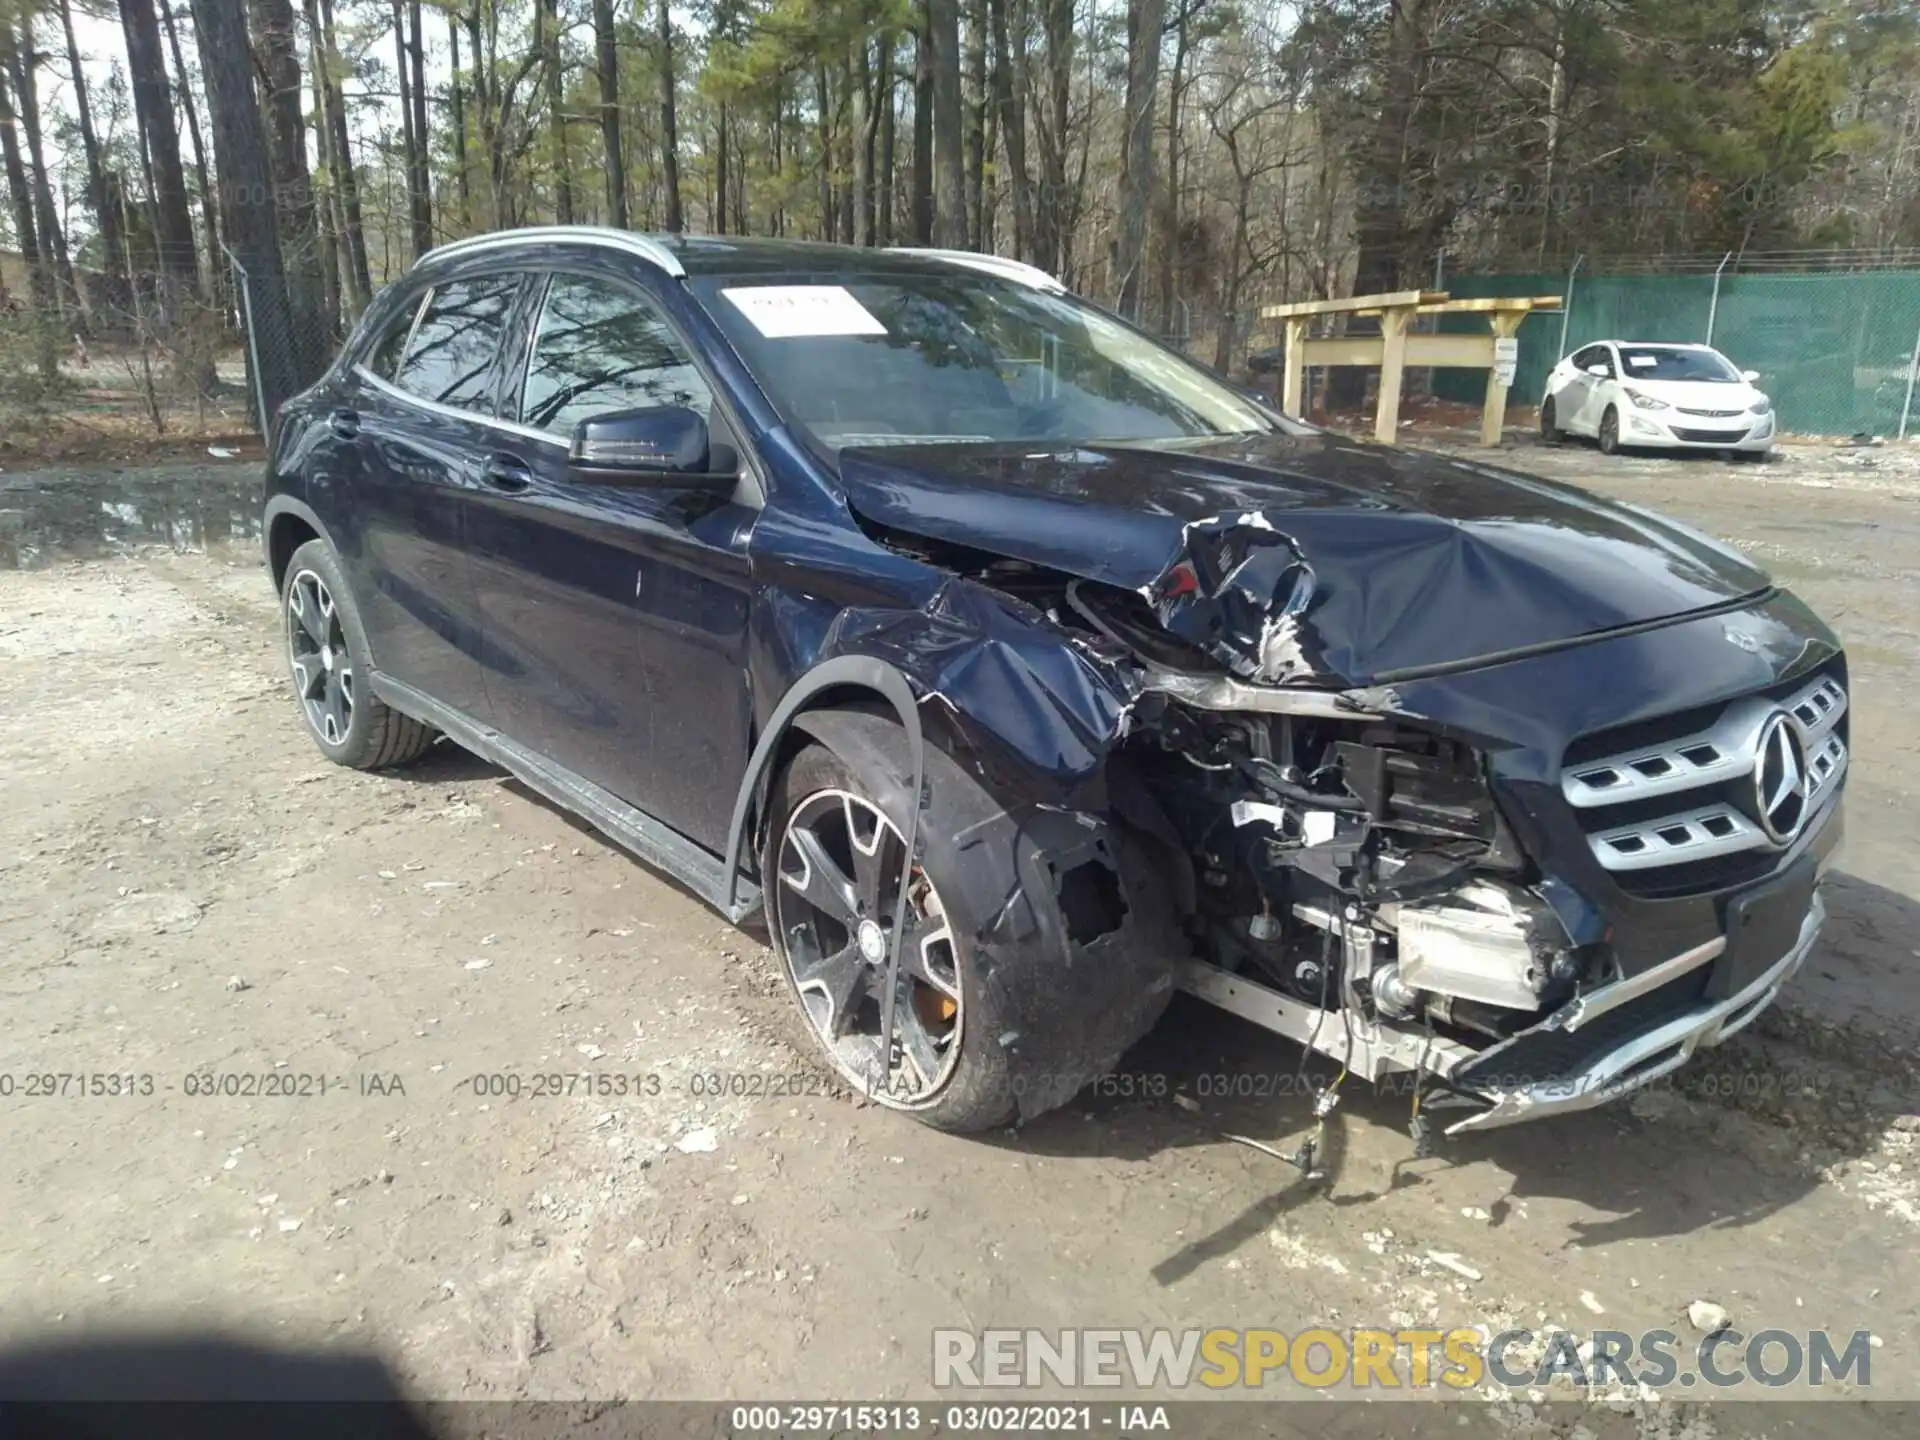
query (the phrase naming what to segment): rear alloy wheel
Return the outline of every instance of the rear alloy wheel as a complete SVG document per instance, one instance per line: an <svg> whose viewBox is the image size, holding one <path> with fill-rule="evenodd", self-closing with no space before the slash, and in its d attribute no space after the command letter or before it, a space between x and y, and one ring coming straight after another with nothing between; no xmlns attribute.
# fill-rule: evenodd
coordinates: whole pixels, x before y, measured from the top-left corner
<svg viewBox="0 0 1920 1440"><path fill-rule="evenodd" d="M892 1012L893 1044L885 1042L887 975L905 852L900 832L872 801L848 789L827 787L804 796L788 815L779 844L772 898L774 921L792 988L818 1041L845 1080L884 1105L907 1111L922 1110L938 1102L960 1061L966 1016L965 987L944 905L924 871L915 866L908 888Z"/></svg>
<svg viewBox="0 0 1920 1440"><path fill-rule="evenodd" d="M287 607L290 662L298 696L310 727L325 745L338 746L344 743L351 727L354 707L354 670L341 621L329 587L315 571L305 569L294 576L288 588Z"/></svg>
<svg viewBox="0 0 1920 1440"><path fill-rule="evenodd" d="M313 540L299 547L289 560L281 588L289 666L296 699L310 734L329 759L354 768L370 769L401 764L414 759L433 743L433 729L386 706L369 688L366 636L351 595L334 554L324 541Z"/></svg>
<svg viewBox="0 0 1920 1440"><path fill-rule="evenodd" d="M1598 447L1602 453L1610 456L1618 453L1620 447L1618 410L1610 404L1602 417L1598 431Z"/></svg>
<svg viewBox="0 0 1920 1440"><path fill-rule="evenodd" d="M1558 426L1555 400L1551 395L1543 400L1539 413L1539 432L1542 442L1549 445L1558 445L1564 437L1564 433Z"/></svg>

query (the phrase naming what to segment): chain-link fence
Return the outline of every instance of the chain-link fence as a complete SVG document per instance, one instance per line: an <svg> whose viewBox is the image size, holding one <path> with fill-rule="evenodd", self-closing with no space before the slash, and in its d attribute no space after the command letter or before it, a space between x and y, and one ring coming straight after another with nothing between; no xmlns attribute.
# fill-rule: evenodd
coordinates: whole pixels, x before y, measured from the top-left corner
<svg viewBox="0 0 1920 1440"><path fill-rule="evenodd" d="M1865 270L1848 273L1751 274L1728 270L1696 274L1522 274L1446 277L1446 289L1455 297L1565 295L1566 311L1529 316L1519 332L1520 356L1513 392L1516 401L1536 402L1557 359L1577 347L1602 339L1713 344L1739 368L1758 370L1786 432L1815 435L1920 436L1920 395L1914 387L1916 355L1920 355L1920 270ZM1484 371L1435 370L1433 389L1438 398L1478 404L1484 390ZM1443 317L1445 329L1470 329L1479 317Z"/></svg>
<svg viewBox="0 0 1920 1440"><path fill-rule="evenodd" d="M78 270L58 276L33 276L17 256L0 257L0 447L13 453L58 453L93 448L121 454L154 440L245 435L254 429L241 330L227 283L210 284L154 274L128 278Z"/></svg>

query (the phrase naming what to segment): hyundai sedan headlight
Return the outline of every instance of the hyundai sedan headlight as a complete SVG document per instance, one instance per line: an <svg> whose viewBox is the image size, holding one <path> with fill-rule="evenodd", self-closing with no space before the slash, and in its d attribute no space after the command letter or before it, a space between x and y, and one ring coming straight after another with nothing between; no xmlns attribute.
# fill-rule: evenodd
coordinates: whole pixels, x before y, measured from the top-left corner
<svg viewBox="0 0 1920 1440"><path fill-rule="evenodd" d="M1665 410L1671 408L1668 402L1643 393L1629 390L1627 392L1633 404L1639 409L1653 411Z"/></svg>
<svg viewBox="0 0 1920 1440"><path fill-rule="evenodd" d="M1771 412L1772 406L1769 398L1762 396L1749 407L1749 412L1756 415L1766 415Z"/></svg>

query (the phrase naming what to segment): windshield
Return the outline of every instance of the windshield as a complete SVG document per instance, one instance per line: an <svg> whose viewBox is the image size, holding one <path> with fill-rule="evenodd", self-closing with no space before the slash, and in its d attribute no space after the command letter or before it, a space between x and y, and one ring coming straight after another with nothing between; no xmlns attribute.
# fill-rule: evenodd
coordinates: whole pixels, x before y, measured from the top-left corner
<svg viewBox="0 0 1920 1440"><path fill-rule="evenodd" d="M1621 346L1624 378L1651 380L1737 382L1741 376L1715 351L1696 349Z"/></svg>
<svg viewBox="0 0 1920 1440"><path fill-rule="evenodd" d="M1275 420L1242 395L1172 352L1080 301L982 274L960 271L950 274L700 277L691 282L695 294L721 327L785 420L831 451L854 446L959 441L1041 440L1086 442L1172 439L1274 430Z"/></svg>

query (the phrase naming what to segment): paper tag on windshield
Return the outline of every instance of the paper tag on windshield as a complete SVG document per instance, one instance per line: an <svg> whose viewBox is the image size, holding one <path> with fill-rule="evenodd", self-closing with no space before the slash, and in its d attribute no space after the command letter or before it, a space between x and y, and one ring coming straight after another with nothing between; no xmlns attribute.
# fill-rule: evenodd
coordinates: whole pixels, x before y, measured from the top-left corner
<svg viewBox="0 0 1920 1440"><path fill-rule="evenodd" d="M1658 356L1628 353L1624 357L1629 367L1644 368L1656 366L1659 362Z"/></svg>
<svg viewBox="0 0 1920 1440"><path fill-rule="evenodd" d="M731 288L720 291L764 337L773 338L884 335L887 329L848 290L838 285L798 285Z"/></svg>

